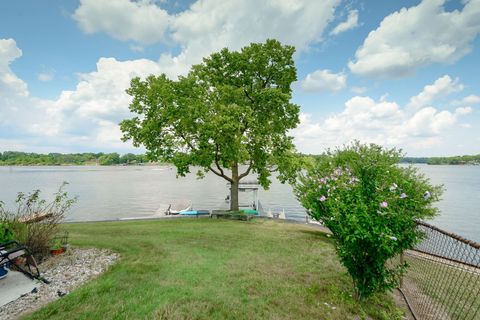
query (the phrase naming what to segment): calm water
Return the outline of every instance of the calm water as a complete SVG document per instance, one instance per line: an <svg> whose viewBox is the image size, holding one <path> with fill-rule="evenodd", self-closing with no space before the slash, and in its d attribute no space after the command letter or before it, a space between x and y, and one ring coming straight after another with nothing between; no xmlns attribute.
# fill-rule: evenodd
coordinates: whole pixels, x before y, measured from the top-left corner
<svg viewBox="0 0 480 320"><path fill-rule="evenodd" d="M69 221L98 220L147 216L155 214L159 210L164 210L169 203L186 199L191 201L195 209L211 209L225 206L225 197L229 191L224 180L214 175L208 175L202 180L198 180L194 174L177 179L173 167L91 167L81 166L79 167L0 167L0 198L11 207L18 191L26 192L40 188L45 198L51 195L64 180L70 183L67 189L70 195L77 195L79 199L68 217ZM419 165L420 170L426 174L436 184L443 184L446 189L442 200L438 205L442 214L434 220L435 225L473 240L480 241L480 166L435 166ZM265 210L285 210L288 218L304 219L305 212L296 200L289 185L284 185L274 181L269 191L259 190L259 198ZM252 199L250 194L245 194L240 197L241 202L248 202Z"/></svg>

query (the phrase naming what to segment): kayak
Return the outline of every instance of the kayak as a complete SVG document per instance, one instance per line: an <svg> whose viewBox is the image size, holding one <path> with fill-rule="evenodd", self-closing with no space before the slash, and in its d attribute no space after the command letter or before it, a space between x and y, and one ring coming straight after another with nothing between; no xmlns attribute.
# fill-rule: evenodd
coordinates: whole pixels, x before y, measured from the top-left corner
<svg viewBox="0 0 480 320"><path fill-rule="evenodd" d="M208 210L191 210L187 211L182 211L178 213L181 215L209 215L210 213L210 211Z"/></svg>

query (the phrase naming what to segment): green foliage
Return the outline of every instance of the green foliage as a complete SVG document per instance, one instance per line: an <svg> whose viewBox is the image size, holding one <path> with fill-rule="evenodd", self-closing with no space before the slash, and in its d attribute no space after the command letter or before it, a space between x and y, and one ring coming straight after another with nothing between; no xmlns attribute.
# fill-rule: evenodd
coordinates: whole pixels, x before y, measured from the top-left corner
<svg viewBox="0 0 480 320"><path fill-rule="evenodd" d="M277 171L282 182L293 178L297 165L292 138L286 134L291 129L295 128L299 122L299 107L290 102L292 96L291 85L297 78L293 59L294 47L281 45L277 40L268 40L264 43L254 44L235 52L224 49L204 59L203 63L193 66L187 76L170 81L165 74L158 76L151 76L144 80L136 78L131 81L131 87L126 91L134 98L129 109L138 116L121 122L121 128L124 134L123 141L132 139L135 146L145 145L151 160L165 160L173 163L177 168L178 175L183 176L189 172L190 166L200 166L204 172L210 171L234 184L250 173L256 173L262 186L268 188L272 172ZM242 164L247 168L242 174L237 171ZM232 170L230 176L224 169Z"/></svg>
<svg viewBox="0 0 480 320"><path fill-rule="evenodd" d="M0 244L5 243L9 241L14 239L14 235L8 223L4 222L0 222Z"/></svg>
<svg viewBox="0 0 480 320"><path fill-rule="evenodd" d="M397 286L399 277L407 266L387 267L387 261L417 243L421 236L416 230L416 220L434 217L437 211L432 205L441 195L441 187L430 185L429 180L412 168L402 168L397 165L401 153L394 149L388 150L376 145L362 145L357 142L340 150L330 151L300 177L295 189L297 196L311 217L321 222L332 231L335 239L336 249L342 263L348 270L353 279L358 297L365 298L376 292L382 292Z"/></svg>
<svg viewBox="0 0 480 320"><path fill-rule="evenodd" d="M135 164L149 162L144 155L135 155L130 153L120 156L116 153L105 154L103 153L85 153L65 154L55 153L43 154L7 151L4 152L0 152L0 166L3 165L84 165L100 163L102 165L125 164Z"/></svg>

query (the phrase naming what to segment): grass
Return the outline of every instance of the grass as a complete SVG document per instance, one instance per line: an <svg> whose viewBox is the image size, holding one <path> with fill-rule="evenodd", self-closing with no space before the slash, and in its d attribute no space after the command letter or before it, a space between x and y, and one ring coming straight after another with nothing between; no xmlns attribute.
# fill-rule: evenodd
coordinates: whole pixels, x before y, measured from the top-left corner
<svg viewBox="0 0 480 320"><path fill-rule="evenodd" d="M121 256L120 261L98 278L32 314L27 315L24 319L363 319L401 319L402 312L396 308L390 295L380 295L360 303L352 299L352 286L350 278L337 259L330 239L313 227L257 219L250 222L202 219L178 219L180 220L95 223L66 225L73 246L106 248L118 252Z"/></svg>

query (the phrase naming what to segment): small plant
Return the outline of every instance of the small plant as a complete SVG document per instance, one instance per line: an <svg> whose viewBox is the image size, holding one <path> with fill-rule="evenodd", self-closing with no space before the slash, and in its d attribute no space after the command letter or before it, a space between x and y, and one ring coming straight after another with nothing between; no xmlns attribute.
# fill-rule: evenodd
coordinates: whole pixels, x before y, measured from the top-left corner
<svg viewBox="0 0 480 320"><path fill-rule="evenodd" d="M411 167L399 167L398 162L402 154L395 149L388 150L376 145L362 145L357 142L352 145L333 152L329 151L323 156L300 177L295 187L296 195L312 218L321 222L332 231L338 256L352 277L356 291L356 296L360 299L368 297L377 292L382 292L395 288L407 265L388 266L387 262L392 258L415 245L422 238L416 227L416 219L432 218L438 211L431 204L438 199L441 193L441 187L432 186L426 178Z"/></svg>
<svg viewBox="0 0 480 320"><path fill-rule="evenodd" d="M64 245L60 239L56 239L52 242L51 249L52 250L58 250L64 248Z"/></svg>

